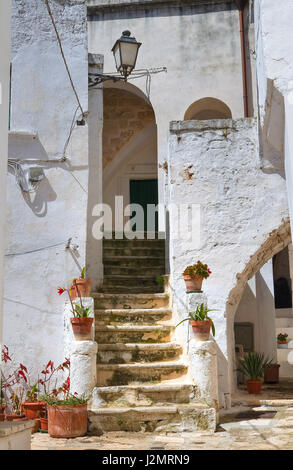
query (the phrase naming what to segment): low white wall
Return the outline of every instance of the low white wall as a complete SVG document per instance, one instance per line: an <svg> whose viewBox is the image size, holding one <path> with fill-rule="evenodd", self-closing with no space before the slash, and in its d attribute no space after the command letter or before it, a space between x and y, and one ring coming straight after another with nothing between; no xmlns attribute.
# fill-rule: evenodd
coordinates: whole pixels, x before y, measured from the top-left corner
<svg viewBox="0 0 293 470"><path fill-rule="evenodd" d="M181 121L171 123L170 130L168 199L172 203L199 204L201 209L200 240L200 247L191 247L182 240L170 240L171 289L172 287L174 304L178 311L178 319L186 314L184 281L182 275L184 268L200 259L208 264L212 272L211 277L203 283L203 287L208 299L208 306L218 310L210 313L216 325L216 339L218 346L218 362L220 397L220 405L225 406L225 396L229 402L232 378L229 373L233 359L234 340L233 333L234 314L237 307L237 299L233 305L227 304L230 292L238 286L239 275L251 261L251 257L269 237L272 231L279 228L288 216L287 197L285 180L278 174L261 172L256 121L252 119L240 120L200 121ZM186 337L182 326L181 332L177 331L178 338L185 344ZM170 228L178 222L170 217ZM268 260L273 255L269 253ZM240 296L242 291L239 286Z"/></svg>

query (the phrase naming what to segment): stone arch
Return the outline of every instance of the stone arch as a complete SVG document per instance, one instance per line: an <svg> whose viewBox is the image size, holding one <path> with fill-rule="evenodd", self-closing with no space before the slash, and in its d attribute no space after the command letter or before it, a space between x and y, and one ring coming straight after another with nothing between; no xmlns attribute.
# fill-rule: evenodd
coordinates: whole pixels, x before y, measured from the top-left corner
<svg viewBox="0 0 293 470"><path fill-rule="evenodd" d="M222 101L218 99L210 97L206 97L196 101L190 105L186 111L184 116L184 120L199 120L222 119L232 119L232 114L230 108Z"/></svg>
<svg viewBox="0 0 293 470"><path fill-rule="evenodd" d="M249 261L242 272L237 274L236 278L236 282L229 294L226 304L227 330L228 360L229 374L230 390L233 390L234 375L233 368L235 356L234 351L234 319L236 310L244 291L247 281L251 279L262 267L267 262L276 254L290 244L291 240L290 220L286 219L277 229L273 230L255 253L251 256Z"/></svg>

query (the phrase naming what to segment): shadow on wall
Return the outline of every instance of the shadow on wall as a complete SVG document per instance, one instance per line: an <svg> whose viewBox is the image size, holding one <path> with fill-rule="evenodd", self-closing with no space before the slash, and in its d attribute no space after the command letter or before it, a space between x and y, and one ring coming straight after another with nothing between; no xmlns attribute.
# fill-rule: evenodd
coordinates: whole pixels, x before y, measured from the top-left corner
<svg viewBox="0 0 293 470"><path fill-rule="evenodd" d="M205 97L191 104L185 113L184 120L201 120L224 119L232 119L232 114L230 109L225 103L218 99L209 97Z"/></svg>
<svg viewBox="0 0 293 470"><path fill-rule="evenodd" d="M275 88L273 80L269 79L267 81L266 107L265 109L263 121L259 120L260 124L259 128L260 138L260 150L262 170L267 173L278 173L285 178L284 159L284 146L285 124L285 112L284 99L281 93Z"/></svg>
<svg viewBox="0 0 293 470"><path fill-rule="evenodd" d="M86 169L86 166L73 166L67 161L59 162L55 159L50 160L46 151L39 139L36 135L26 134L13 134L9 136L9 161L8 170L10 174L14 176L24 200L28 206L36 216L42 218L46 216L48 211L48 203L55 201L58 197L46 175L46 170L57 168L61 170L69 172L76 181L81 185L72 172ZM33 183L30 179L30 170L38 168L43 175L39 182Z"/></svg>

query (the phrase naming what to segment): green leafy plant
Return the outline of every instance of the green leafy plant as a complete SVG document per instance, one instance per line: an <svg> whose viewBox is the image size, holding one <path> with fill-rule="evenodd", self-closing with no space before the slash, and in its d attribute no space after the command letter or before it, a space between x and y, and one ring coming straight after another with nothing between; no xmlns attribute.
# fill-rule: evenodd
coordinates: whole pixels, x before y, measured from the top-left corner
<svg viewBox="0 0 293 470"><path fill-rule="evenodd" d="M84 266L81 272L80 278L83 279L85 279L86 270L86 266L85 268Z"/></svg>
<svg viewBox="0 0 293 470"><path fill-rule="evenodd" d="M284 333L286 334L279 333L281 334L278 334L277 339L278 342L287 342L288 334Z"/></svg>
<svg viewBox="0 0 293 470"><path fill-rule="evenodd" d="M183 276L188 276L192 277L196 275L203 277L205 279L209 277L212 273L207 264L204 264L200 261L199 260L196 264L192 265L186 267L183 273Z"/></svg>
<svg viewBox="0 0 293 470"><path fill-rule="evenodd" d="M55 406L73 406L83 404L88 402L89 398L83 396L79 396L73 395L68 393L63 399L53 395L45 395L40 398L48 404L48 405Z"/></svg>
<svg viewBox="0 0 293 470"><path fill-rule="evenodd" d="M204 304L204 303L200 303L202 304L198 305L195 312L189 312L189 316L184 319L177 324L176 328L181 324L186 321L208 321L211 323L211 327L213 336L215 336L215 328L214 324L212 320L208 315L208 313L212 311L216 311L216 309L208 309L207 305Z"/></svg>
<svg viewBox="0 0 293 470"><path fill-rule="evenodd" d="M84 305L80 305L74 302L73 304L74 308L75 317L80 318L87 318L90 316L91 312L91 307L85 307Z"/></svg>
<svg viewBox="0 0 293 470"><path fill-rule="evenodd" d="M164 285L164 276L160 276L156 277L156 283L159 285Z"/></svg>
<svg viewBox="0 0 293 470"><path fill-rule="evenodd" d="M38 383L33 384L35 385L30 386L30 387L26 394L26 398L27 402L33 403L38 401L38 395L39 391L38 387Z"/></svg>
<svg viewBox="0 0 293 470"><path fill-rule="evenodd" d="M253 352L249 352L246 356L238 361L238 371L242 373L251 380L257 381L261 380L264 374L264 370L273 362L270 360L261 353Z"/></svg>

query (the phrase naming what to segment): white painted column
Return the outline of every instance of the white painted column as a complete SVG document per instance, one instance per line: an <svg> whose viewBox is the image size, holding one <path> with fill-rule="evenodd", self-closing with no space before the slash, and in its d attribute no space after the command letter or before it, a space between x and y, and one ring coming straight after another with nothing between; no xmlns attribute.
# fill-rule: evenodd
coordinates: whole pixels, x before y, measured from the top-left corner
<svg viewBox="0 0 293 470"><path fill-rule="evenodd" d="M70 359L70 391L72 394L76 393L80 396L90 397L96 384L96 366L98 346L94 340L95 334L95 321L93 324L91 334L91 340L85 341L75 341L70 319L72 316L71 305L69 301L66 301L64 308L64 356ZM90 317L94 317L94 299L90 297L82 299L84 307L91 307Z"/></svg>
<svg viewBox="0 0 293 470"><path fill-rule="evenodd" d="M103 164L102 143L103 121L103 86L101 84L89 89L89 95L88 99L89 105L88 127L89 149L89 154L88 158L89 164L88 204L87 227L87 252L86 256L87 272L87 276L93 280L93 289L95 290L103 283L103 243L102 239L98 240L93 236L92 229L97 217L93 215L93 208L98 204L103 203ZM89 73L103 73L103 56L98 54L89 54Z"/></svg>
<svg viewBox="0 0 293 470"><path fill-rule="evenodd" d="M259 343L258 348L259 352L263 353L275 362L277 358L276 335L275 313L274 294L273 272L272 259L266 263L255 276L256 282L256 296L258 315L258 321Z"/></svg>
<svg viewBox="0 0 293 470"><path fill-rule="evenodd" d="M193 334L191 324L189 333L190 337L188 352L191 376L193 381L197 388L197 398L212 407L218 412L219 407L218 388L217 352L217 347L215 341L211 338L207 341L198 341L192 336ZM194 311L198 305L202 303L207 304L207 299L204 293L192 293L186 294L187 300L188 312Z"/></svg>

